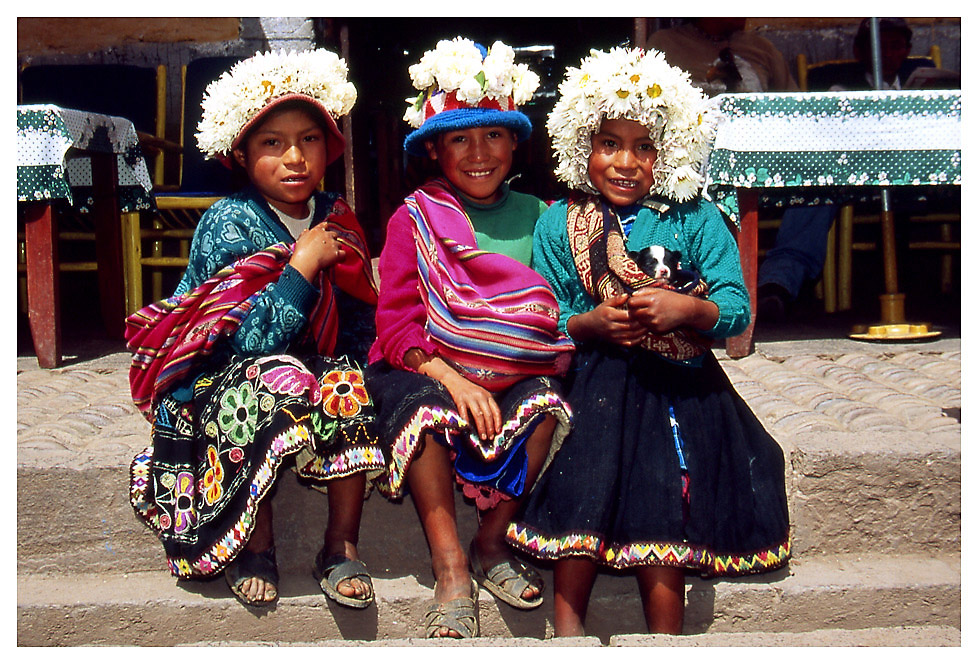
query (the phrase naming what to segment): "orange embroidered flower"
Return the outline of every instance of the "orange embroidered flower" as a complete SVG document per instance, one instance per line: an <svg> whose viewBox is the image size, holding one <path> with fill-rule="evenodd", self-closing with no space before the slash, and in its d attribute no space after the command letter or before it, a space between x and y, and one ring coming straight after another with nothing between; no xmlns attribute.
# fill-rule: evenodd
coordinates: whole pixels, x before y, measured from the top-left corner
<svg viewBox="0 0 979 665"><path fill-rule="evenodd" d="M360 373L355 371L333 370L325 375L321 385L321 392L323 399L323 409L330 416L352 417L359 413L363 405L369 404L369 398Z"/></svg>
<svg viewBox="0 0 979 665"><path fill-rule="evenodd" d="M216 449L212 446L208 446L207 451L208 468L203 477L203 489L205 496L205 500L208 505L214 505L221 497L223 493L223 489L221 483L224 474L222 465Z"/></svg>

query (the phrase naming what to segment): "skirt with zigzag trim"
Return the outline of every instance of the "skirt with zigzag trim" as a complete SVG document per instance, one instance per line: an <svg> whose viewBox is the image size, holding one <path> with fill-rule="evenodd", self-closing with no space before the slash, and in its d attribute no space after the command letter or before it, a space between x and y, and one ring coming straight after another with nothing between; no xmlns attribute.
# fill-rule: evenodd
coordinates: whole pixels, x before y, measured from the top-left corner
<svg viewBox="0 0 979 665"><path fill-rule="evenodd" d="M130 499L136 513L161 538L172 575L183 578L209 577L220 571L238 555L252 534L259 504L269 493L283 465L294 463L300 477L316 483L364 472L374 475L384 468L383 453L377 443L373 405L364 386L361 370L345 358L309 357L304 362L287 355L260 357L235 356L220 363L214 361L193 383L193 394L185 402L167 394L157 408L152 443L132 461L130 479Z"/></svg>
<svg viewBox="0 0 979 665"><path fill-rule="evenodd" d="M458 414L451 396L441 383L424 375L394 368L384 360L369 365L365 372L365 381L375 404L379 432L387 466L385 473L375 478L376 487L388 498L398 499L406 492L408 469L428 433L451 451L457 481L466 496L474 500L479 509L492 508L498 502L524 495L527 465L525 442L544 417L550 415L556 419L556 424L546 465L559 449L570 427L571 413L561 394L557 381L546 376L525 379L495 395L503 417L502 432L491 441L481 441Z"/></svg>
<svg viewBox="0 0 979 665"><path fill-rule="evenodd" d="M738 395L712 353L705 354L699 367L674 363L646 351L604 346L580 350L569 373L568 400L576 416L573 430L528 499L519 518L508 527L507 539L513 546L545 560L584 555L613 568L653 565L681 566L706 577L764 572L784 566L790 558L789 525L782 450Z"/></svg>

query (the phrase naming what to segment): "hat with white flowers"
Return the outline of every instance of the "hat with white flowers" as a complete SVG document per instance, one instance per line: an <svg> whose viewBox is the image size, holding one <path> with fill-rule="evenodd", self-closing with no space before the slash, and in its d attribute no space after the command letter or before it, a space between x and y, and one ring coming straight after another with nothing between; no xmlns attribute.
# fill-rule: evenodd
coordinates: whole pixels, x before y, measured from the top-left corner
<svg viewBox="0 0 979 665"><path fill-rule="evenodd" d="M649 193L681 202L694 198L703 184L700 168L709 151L717 116L709 100L700 89L693 86L688 73L670 65L659 51L616 47L607 52L592 50L579 67L569 67L558 91L560 96L546 123L558 164L555 170L556 177L572 187L593 194L597 192L588 176L588 163L591 152L591 137L606 119L624 119L636 121L647 128L657 153L653 169L653 183Z"/></svg>
<svg viewBox="0 0 979 665"><path fill-rule="evenodd" d="M346 63L334 53L323 48L298 52L273 51L260 53L238 63L207 86L202 103L203 114L196 133L199 149L209 158L227 161L233 150L237 148L249 130L254 127L273 109L285 102L296 100L306 103L313 111L321 114L327 130L327 161L331 162L343 154L345 142L334 120L350 111L357 97L356 87L347 80Z"/></svg>
<svg viewBox="0 0 979 665"><path fill-rule="evenodd" d="M529 138L532 128L530 120L516 108L530 101L540 82L539 77L524 64L516 64L513 48L497 40L489 49L465 37L439 41L435 49L426 51L419 62L409 67L412 84L421 93L406 100L409 105L403 117L414 130L405 139L404 148L410 155L426 156L424 142L443 132L476 127L503 126L515 132L519 142Z"/></svg>

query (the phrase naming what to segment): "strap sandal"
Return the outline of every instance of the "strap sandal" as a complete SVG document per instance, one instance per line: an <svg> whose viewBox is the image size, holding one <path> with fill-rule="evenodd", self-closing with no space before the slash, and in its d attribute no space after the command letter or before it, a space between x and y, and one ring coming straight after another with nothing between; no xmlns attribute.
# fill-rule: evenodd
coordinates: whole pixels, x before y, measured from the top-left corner
<svg viewBox="0 0 979 665"><path fill-rule="evenodd" d="M439 634L443 627L458 633L459 639L479 637L478 600L479 589L475 582L471 580L470 597L454 599L443 603L434 603L430 606L425 615L425 633L427 638L438 638L443 636Z"/></svg>
<svg viewBox="0 0 979 665"><path fill-rule="evenodd" d="M469 563L475 580L495 596L512 607L528 610L539 607L543 602L544 582L538 571L511 556L493 567L488 571L484 570L476 552L475 540L469 546ZM529 600L522 597L525 590L532 587L540 591L536 598Z"/></svg>
<svg viewBox="0 0 979 665"><path fill-rule="evenodd" d="M368 607L374 601L375 597L372 579L365 564L359 560L351 560L341 554L327 555L324 547L317 555L313 570L313 576L319 583L320 587L328 598L343 606L352 608L361 609ZM341 583L353 579L358 579L368 587L367 597L353 597L342 594L337 588Z"/></svg>
<svg viewBox="0 0 979 665"><path fill-rule="evenodd" d="M259 607L270 605L278 600L278 585L279 581L274 546L262 552L255 552L245 549L240 552L237 556L225 569L225 577L230 589L237 599L245 605ZM275 591L275 597L270 600L249 599L242 589L243 582L253 578L258 578L272 585Z"/></svg>

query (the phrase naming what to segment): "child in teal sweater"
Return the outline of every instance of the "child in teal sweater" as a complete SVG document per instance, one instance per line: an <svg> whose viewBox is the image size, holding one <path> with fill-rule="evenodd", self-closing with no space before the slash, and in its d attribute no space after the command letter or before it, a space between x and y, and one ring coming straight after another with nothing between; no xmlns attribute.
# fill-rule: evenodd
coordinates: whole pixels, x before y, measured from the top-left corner
<svg viewBox="0 0 979 665"><path fill-rule="evenodd" d="M511 544L541 558L554 559L555 635L583 635L588 599L599 565L636 571L648 630L676 634L682 630L685 574L736 575L771 570L788 563L789 531L781 450L734 390L710 349L711 340L739 334L749 322L750 312L736 245L715 205L696 197L701 180L696 170L708 150L711 128L702 93L691 86L686 74L668 65L659 52L618 49L595 52L569 71L547 125L558 162L557 176L580 192L552 205L537 223L532 266L551 284L561 308L560 325L578 345L566 395L575 416L574 428L528 500L523 515L507 528ZM679 264L669 265L670 279L645 265L644 254L666 257L679 252Z"/></svg>
<svg viewBox="0 0 979 665"><path fill-rule="evenodd" d="M182 578L210 577L223 571L233 594L247 605L269 605L279 597L270 495L281 470L293 461L300 476L329 487L329 513L322 548L313 564L314 574L327 596L346 607L364 608L374 601L372 581L356 550L367 474L385 468L375 432L373 408L356 361L358 344L362 363L372 334L357 334L357 323L372 323L376 294L363 232L349 207L337 195L316 191L328 165L343 154L344 142L334 119L348 112L357 97L342 60L326 50L261 53L241 62L207 88L197 142L205 155L242 168L251 183L244 191L216 202L199 221L190 249L189 264L173 296L130 316L127 339L134 352L133 397L154 426L152 444L133 461L131 500L138 516L160 536L172 574Z"/></svg>

